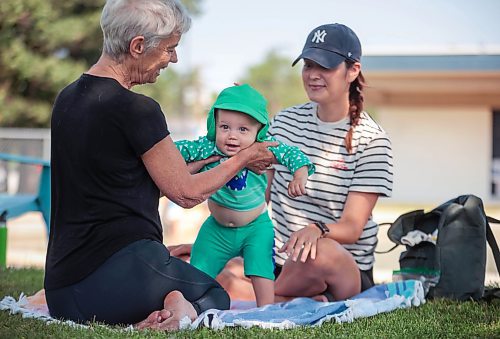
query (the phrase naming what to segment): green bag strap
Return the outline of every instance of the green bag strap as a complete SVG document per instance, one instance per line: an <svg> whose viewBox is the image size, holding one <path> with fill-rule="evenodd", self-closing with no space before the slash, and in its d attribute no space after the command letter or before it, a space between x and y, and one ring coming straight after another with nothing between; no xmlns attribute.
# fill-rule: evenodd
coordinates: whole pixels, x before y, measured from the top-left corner
<svg viewBox="0 0 500 339"><path fill-rule="evenodd" d="M488 222L486 225L486 235L487 241L492 251L493 255L496 265L498 273L500 274L500 251L498 245L496 241L493 233L489 224L490 223L495 223L500 224L500 220L493 218L489 216L486 216Z"/></svg>

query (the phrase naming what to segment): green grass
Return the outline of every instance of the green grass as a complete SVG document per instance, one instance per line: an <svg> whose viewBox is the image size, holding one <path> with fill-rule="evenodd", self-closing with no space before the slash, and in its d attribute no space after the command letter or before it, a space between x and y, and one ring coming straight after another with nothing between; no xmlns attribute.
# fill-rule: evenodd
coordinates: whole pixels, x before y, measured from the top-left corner
<svg viewBox="0 0 500 339"><path fill-rule="evenodd" d="M262 337L313 338L334 337L365 338L369 337L384 338L450 338L495 337L500 338L500 299L488 304L480 302L454 302L446 300L429 301L423 306L399 310L367 318L358 319L352 323L339 324L328 322L319 327L294 329L281 331L275 330L229 328L219 331L204 329L193 331L182 331L168 334L167 338L258 338ZM165 333L150 331L126 331L117 327L103 326L94 323L88 328L80 329L60 324L47 324L41 321L30 319L24 319L17 315L11 315L6 311L0 311L0 338L159 338L165 338ZM22 291L29 296L39 290L43 283L43 271L38 269L0 269L0 300L4 296L9 295L17 298Z"/></svg>

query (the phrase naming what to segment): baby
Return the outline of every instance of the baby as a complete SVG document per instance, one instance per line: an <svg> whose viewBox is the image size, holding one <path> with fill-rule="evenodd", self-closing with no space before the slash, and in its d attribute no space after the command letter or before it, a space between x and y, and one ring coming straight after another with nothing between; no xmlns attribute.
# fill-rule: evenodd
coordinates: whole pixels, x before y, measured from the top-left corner
<svg viewBox="0 0 500 339"><path fill-rule="evenodd" d="M230 259L241 255L244 259L244 273L251 279L258 307L274 302L274 262L273 257L274 227L268 214L265 193L267 185L267 176L244 169L208 199L208 207L211 214L202 225L192 249L191 264L215 278ZM276 141L266 136L269 125L266 99L248 84L226 88L220 93L208 114L207 123L207 135L192 141L185 140L177 141L176 145L186 161L190 162L208 158L213 155L222 155L221 160L204 166L201 171L208 170L256 142ZM288 187L289 196L296 197L306 193L305 187L309 175L315 172L315 168L311 161L297 148L280 143L278 146L269 148L279 163L287 167L294 176Z"/></svg>

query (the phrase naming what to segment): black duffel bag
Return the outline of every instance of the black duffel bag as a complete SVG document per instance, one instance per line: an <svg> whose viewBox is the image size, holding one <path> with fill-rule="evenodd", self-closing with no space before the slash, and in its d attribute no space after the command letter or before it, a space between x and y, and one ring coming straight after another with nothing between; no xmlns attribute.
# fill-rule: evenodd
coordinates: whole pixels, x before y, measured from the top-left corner
<svg viewBox="0 0 500 339"><path fill-rule="evenodd" d="M438 237L432 241L423 241L412 246L406 245L406 250L400 254L400 273L413 272L413 276L420 274L429 284L427 297L446 298L457 300L478 300L485 297L485 274L486 270L487 242L491 247L498 272L500 273L500 253L489 223L500 223L499 220L489 217L485 213L482 201L479 197L472 195L463 195L446 202L426 213L422 210L417 210L406 213L397 218L391 225L387 232L388 236L396 245L404 245L400 240L410 232L417 230L429 235L433 234ZM488 290L488 296L498 296L499 288Z"/></svg>

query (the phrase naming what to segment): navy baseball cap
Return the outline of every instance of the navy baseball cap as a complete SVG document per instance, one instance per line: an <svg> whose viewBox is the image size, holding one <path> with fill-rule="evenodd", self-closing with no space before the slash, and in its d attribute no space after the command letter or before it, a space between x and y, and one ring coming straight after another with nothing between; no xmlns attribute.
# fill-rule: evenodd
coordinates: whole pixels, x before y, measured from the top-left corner
<svg viewBox="0 0 500 339"><path fill-rule="evenodd" d="M336 67L343 61L348 60L355 62L360 62L362 53L360 41L355 33L348 27L342 24L335 23L322 25L312 30L308 36L306 42L300 55L292 64L293 67L300 59L310 59L323 67L329 69Z"/></svg>

